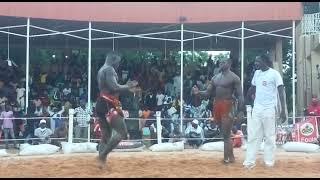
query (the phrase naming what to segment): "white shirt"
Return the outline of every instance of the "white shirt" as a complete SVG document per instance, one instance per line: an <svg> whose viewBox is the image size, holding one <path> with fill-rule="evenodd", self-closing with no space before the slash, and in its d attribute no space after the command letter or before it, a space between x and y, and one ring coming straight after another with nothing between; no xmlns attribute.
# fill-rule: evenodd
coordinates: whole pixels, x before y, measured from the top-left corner
<svg viewBox="0 0 320 180"><path fill-rule="evenodd" d="M162 94L157 94L156 96L157 102L157 106L161 106L163 103L164 97L166 97Z"/></svg>
<svg viewBox="0 0 320 180"><path fill-rule="evenodd" d="M51 136L53 133L51 129L47 128L41 129L40 127L36 129L35 128L34 134L36 137L41 138L42 143L50 143L50 140L45 140L45 138Z"/></svg>
<svg viewBox="0 0 320 180"><path fill-rule="evenodd" d="M75 107L76 118L76 122L78 122L78 126L81 127L88 127L88 123L90 119L89 120L90 111L87 106L86 110L85 110L81 107L77 107L76 109Z"/></svg>
<svg viewBox="0 0 320 180"><path fill-rule="evenodd" d="M270 108L275 107L277 106L278 94L278 86L283 85L283 81L281 76L279 72L271 68L270 67L267 71L263 71L259 70L255 71L254 76L252 80L252 85L256 87L256 93L254 102L254 106L259 107Z"/></svg>
<svg viewBox="0 0 320 180"><path fill-rule="evenodd" d="M17 100L21 100L19 99L24 96L25 88L18 88L16 89L17 95Z"/></svg>
<svg viewBox="0 0 320 180"><path fill-rule="evenodd" d="M205 138L204 137L204 133L203 130L200 126L199 124L197 127L198 128L194 128L191 124L191 122L186 129L185 132L185 134L189 134L190 132L194 132L201 135L201 139Z"/></svg>
<svg viewBox="0 0 320 180"><path fill-rule="evenodd" d="M64 88L63 90L63 94L66 96L71 93L71 88L66 89L68 88Z"/></svg>

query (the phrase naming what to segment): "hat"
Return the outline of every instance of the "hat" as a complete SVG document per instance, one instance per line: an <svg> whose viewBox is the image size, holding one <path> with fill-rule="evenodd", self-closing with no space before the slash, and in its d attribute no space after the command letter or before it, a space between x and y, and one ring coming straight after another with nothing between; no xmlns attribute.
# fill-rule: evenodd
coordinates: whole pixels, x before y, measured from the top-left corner
<svg viewBox="0 0 320 180"><path fill-rule="evenodd" d="M195 119L191 122L198 125L199 123L200 122L196 119Z"/></svg>
<svg viewBox="0 0 320 180"><path fill-rule="evenodd" d="M40 124L45 123L46 125L46 120L42 119L40 122Z"/></svg>

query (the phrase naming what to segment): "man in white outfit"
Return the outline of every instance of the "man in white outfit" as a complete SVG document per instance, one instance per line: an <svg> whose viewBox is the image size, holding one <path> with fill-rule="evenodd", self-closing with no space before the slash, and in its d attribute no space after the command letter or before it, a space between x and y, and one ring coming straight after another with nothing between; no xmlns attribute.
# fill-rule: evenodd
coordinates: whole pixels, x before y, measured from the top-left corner
<svg viewBox="0 0 320 180"><path fill-rule="evenodd" d="M280 117L283 123L286 119L285 107L284 90L283 81L280 73L272 68L272 63L267 56L263 55L257 57L255 63L259 70L255 70L254 76L252 80L252 85L248 91L248 97L252 97L255 92L254 106L252 112L252 118L247 122L247 126L248 138L246 156L245 160L243 164L246 168L250 169L254 167L256 159L256 155L261 143L263 138L265 139L264 150L264 162L267 167L273 167L275 162L274 157L276 146L276 111L278 96L278 92L281 105L280 113Z"/></svg>

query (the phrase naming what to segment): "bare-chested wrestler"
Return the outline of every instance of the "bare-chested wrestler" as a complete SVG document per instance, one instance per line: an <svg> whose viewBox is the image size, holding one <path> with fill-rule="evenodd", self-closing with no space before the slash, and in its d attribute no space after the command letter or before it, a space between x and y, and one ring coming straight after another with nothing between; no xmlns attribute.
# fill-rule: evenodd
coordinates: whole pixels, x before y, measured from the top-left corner
<svg viewBox="0 0 320 180"><path fill-rule="evenodd" d="M203 96L209 96L214 94L213 112L214 120L219 124L221 128L224 141L224 159L222 162L225 164L232 163L236 160L233 153L233 149L231 137L231 130L235 119L239 119L243 117L244 101L240 78L234 73L230 69L232 63L232 59L226 59L220 62L220 72L212 78L208 86L206 91L199 91L198 87L193 87L193 94ZM238 101L238 113L234 114L235 108L234 106L236 101L233 96L234 94ZM234 117L237 116L237 118Z"/></svg>
<svg viewBox="0 0 320 180"><path fill-rule="evenodd" d="M125 123L120 101L118 99L119 93L132 91L133 93L137 88L138 82L134 81L128 81L126 85L122 85L118 84L118 77L116 71L115 71L119 66L122 57L116 53L112 52L107 55L105 63L100 69L97 77L100 94L97 100L96 107L96 111L101 130L102 137L99 146L99 155L98 159L99 163L99 168L104 169L106 166L106 162L108 154L115 148L116 148L120 141L127 138L127 129Z"/></svg>

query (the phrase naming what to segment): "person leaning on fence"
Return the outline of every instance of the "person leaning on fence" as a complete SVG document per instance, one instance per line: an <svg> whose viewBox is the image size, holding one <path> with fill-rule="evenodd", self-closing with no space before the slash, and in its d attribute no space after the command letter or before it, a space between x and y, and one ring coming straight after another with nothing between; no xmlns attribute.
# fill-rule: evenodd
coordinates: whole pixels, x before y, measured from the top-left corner
<svg viewBox="0 0 320 180"><path fill-rule="evenodd" d="M14 135L13 120L13 114L12 107L8 105L5 105L4 111L1 113L0 118L0 124L2 130L3 128L4 136L6 141L5 142L5 146L7 150L10 147L8 146L9 140L8 142L9 135L9 133L12 139L16 139L15 138L15 133ZM17 148L16 143L16 141L15 140L13 141L14 145L14 148Z"/></svg>

